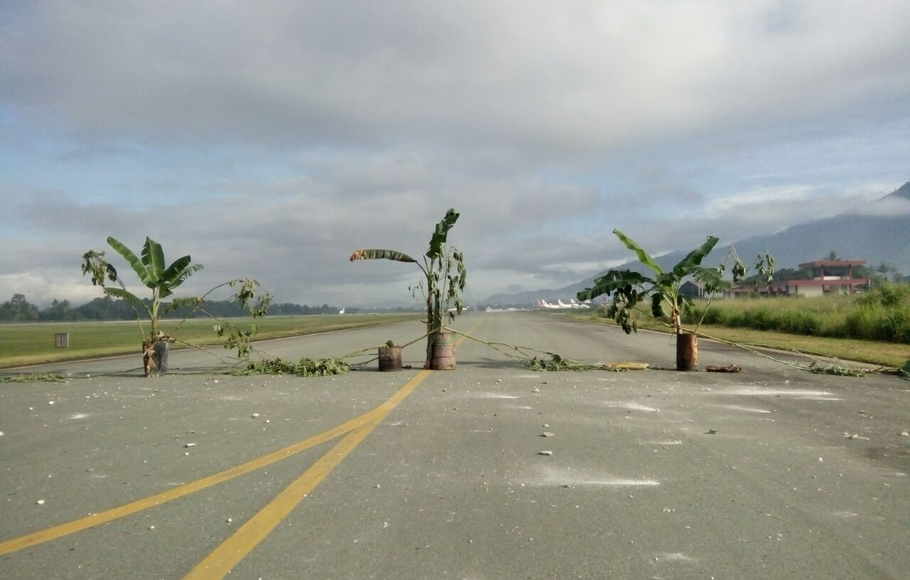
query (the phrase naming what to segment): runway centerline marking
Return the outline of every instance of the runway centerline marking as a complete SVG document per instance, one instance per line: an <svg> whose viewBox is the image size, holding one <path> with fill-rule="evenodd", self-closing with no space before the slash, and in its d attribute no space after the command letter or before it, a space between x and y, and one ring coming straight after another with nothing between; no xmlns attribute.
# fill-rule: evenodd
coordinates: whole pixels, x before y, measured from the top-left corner
<svg viewBox="0 0 910 580"><path fill-rule="evenodd" d="M386 418L432 371L422 370L391 398L375 410L376 414L372 420L350 432L344 438L225 541L214 550L182 580L221 580L231 573L232 569L260 544L301 501L314 489ZM484 320L480 320L467 334L471 334ZM465 340L463 336L456 340L456 347Z"/></svg>
<svg viewBox="0 0 910 580"><path fill-rule="evenodd" d="M389 399L370 411L328 430L286 447L228 469L177 487L97 513L22 536L0 542L0 556L55 540L88 529L158 506L257 470L354 431L370 423L379 413L384 417L402 401L417 385L410 385L415 379L428 371L422 371Z"/></svg>

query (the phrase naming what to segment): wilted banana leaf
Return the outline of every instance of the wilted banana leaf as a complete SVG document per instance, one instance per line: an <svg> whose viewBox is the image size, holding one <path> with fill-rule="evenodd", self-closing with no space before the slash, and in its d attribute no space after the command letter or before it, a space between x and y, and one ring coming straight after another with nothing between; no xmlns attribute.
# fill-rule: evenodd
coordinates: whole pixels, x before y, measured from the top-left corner
<svg viewBox="0 0 910 580"><path fill-rule="evenodd" d="M147 304L133 294L120 288L115 288L105 287L103 291L107 294L116 297L124 299L128 301L137 307L140 308L151 315Z"/></svg>
<svg viewBox="0 0 910 580"><path fill-rule="evenodd" d="M191 297L187 298L179 298L175 299L162 308L160 314L162 316L172 311L177 311L184 308L188 310L194 307L202 304L203 300L201 297Z"/></svg>
<svg viewBox="0 0 910 580"><path fill-rule="evenodd" d="M587 288L583 291L577 293L576 298L581 301L592 299L605 294L609 294L629 286L640 286L646 283L655 283L652 279L646 277L639 273L629 270L611 270L604 275L594 280L594 287Z"/></svg>
<svg viewBox="0 0 910 580"><path fill-rule="evenodd" d="M723 279L723 274L721 268L705 268L701 267L694 270L692 274L694 278L704 283L705 289L708 293L715 293L728 290L732 287L732 282L728 280Z"/></svg>
<svg viewBox="0 0 910 580"><path fill-rule="evenodd" d="M442 246L447 242L447 233L454 225L460 215L451 207L442 220L436 225L435 230L430 242L429 249L426 254L429 259L436 259L442 254Z"/></svg>
<svg viewBox="0 0 910 580"><path fill-rule="evenodd" d="M143 262L127 247L113 237L107 237L107 243L125 258L130 264L143 284L150 288L154 288L155 284L152 278L151 274Z"/></svg>
<svg viewBox="0 0 910 580"><path fill-rule="evenodd" d="M899 376L905 379L910 380L910 359L899 369Z"/></svg>
<svg viewBox="0 0 910 580"><path fill-rule="evenodd" d="M349 261L384 259L401 262L410 263L416 263L416 260L401 252L383 249L361 249L354 252L351 256Z"/></svg>

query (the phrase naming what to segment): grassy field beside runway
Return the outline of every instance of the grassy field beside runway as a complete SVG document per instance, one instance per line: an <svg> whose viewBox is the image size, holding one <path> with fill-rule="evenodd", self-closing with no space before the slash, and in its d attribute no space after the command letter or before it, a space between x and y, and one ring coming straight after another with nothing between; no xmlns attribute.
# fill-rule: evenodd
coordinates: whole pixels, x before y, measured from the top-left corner
<svg viewBox="0 0 910 580"><path fill-rule="evenodd" d="M43 323L0 325L0 368L118 354L139 353L142 338L136 322L78 322L74 323ZM419 319L420 313L372 314L267 317L255 321L251 318L233 319L241 328L248 328L253 321L259 328L256 340L294 336ZM185 322L177 336L182 340L201 345L220 345L223 340L214 335L212 319L196 319ZM69 348L55 348L54 336L59 333L69 333ZM161 329L167 333L174 329L180 321L164 321Z"/></svg>
<svg viewBox="0 0 910 580"><path fill-rule="evenodd" d="M891 367L901 367L910 357L910 349L909 345L867 340L807 336L774 331L766 331L742 328L733 328L711 325L701 325L699 333L739 344L795 351L808 354ZM670 329L665 325L653 319L642 316L638 322L639 328L655 331L669 333ZM575 319L604 324L616 325L612 320L589 314L581 315L575 313L568 315Z"/></svg>

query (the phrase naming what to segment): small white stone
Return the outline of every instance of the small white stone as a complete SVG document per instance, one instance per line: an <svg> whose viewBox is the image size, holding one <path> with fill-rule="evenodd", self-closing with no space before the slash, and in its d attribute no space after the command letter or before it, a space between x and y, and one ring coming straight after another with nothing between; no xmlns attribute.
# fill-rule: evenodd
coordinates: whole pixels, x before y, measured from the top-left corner
<svg viewBox="0 0 910 580"><path fill-rule="evenodd" d="M183 446L186 448L189 448L197 446L196 445L196 443L187 443Z"/></svg>
<svg viewBox="0 0 910 580"><path fill-rule="evenodd" d="M155 528L154 524L153 526L152 524L149 528L149 530L154 530Z"/></svg>
<svg viewBox="0 0 910 580"><path fill-rule="evenodd" d="M541 436L546 438L555 436L555 434L551 432L543 432Z"/></svg>
<svg viewBox="0 0 910 580"><path fill-rule="evenodd" d="M56 402L52 400L47 403L50 405L54 405L55 403Z"/></svg>
<svg viewBox="0 0 910 580"><path fill-rule="evenodd" d="M543 451L539 451L538 454L544 456L552 456L554 452L547 450Z"/></svg>
<svg viewBox="0 0 910 580"><path fill-rule="evenodd" d="M258 413L254 413L250 416L253 418L259 418L260 416L260 414Z"/></svg>
<svg viewBox="0 0 910 580"><path fill-rule="evenodd" d="M902 431L900 434L900 436L906 437L910 437L910 432L906 431ZM1 432L0 434L2 434Z"/></svg>
<svg viewBox="0 0 910 580"><path fill-rule="evenodd" d="M44 505L45 501L46 500L40 499L36 501L37 505Z"/></svg>

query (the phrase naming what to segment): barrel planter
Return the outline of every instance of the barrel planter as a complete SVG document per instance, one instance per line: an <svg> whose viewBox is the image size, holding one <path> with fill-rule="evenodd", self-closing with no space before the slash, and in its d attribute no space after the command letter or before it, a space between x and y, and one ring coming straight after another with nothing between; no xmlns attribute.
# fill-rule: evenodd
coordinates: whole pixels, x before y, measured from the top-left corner
<svg viewBox="0 0 910 580"><path fill-rule="evenodd" d="M456 366L456 356L454 336L451 332L439 332L430 335L431 350L430 369L435 370L454 370Z"/></svg>
<svg viewBox="0 0 910 580"><path fill-rule="evenodd" d="M698 360L698 349L697 336L694 334L677 334L676 357L676 366L678 371L693 371L697 370Z"/></svg>
<svg viewBox="0 0 910 580"><path fill-rule="evenodd" d="M398 371L402 370L401 355L401 347L395 346L381 346L378 350L378 357L379 371L386 372Z"/></svg>
<svg viewBox="0 0 910 580"><path fill-rule="evenodd" d="M168 365L169 343L167 340L157 340L151 343L145 343L144 347L143 358L145 376L166 375Z"/></svg>

